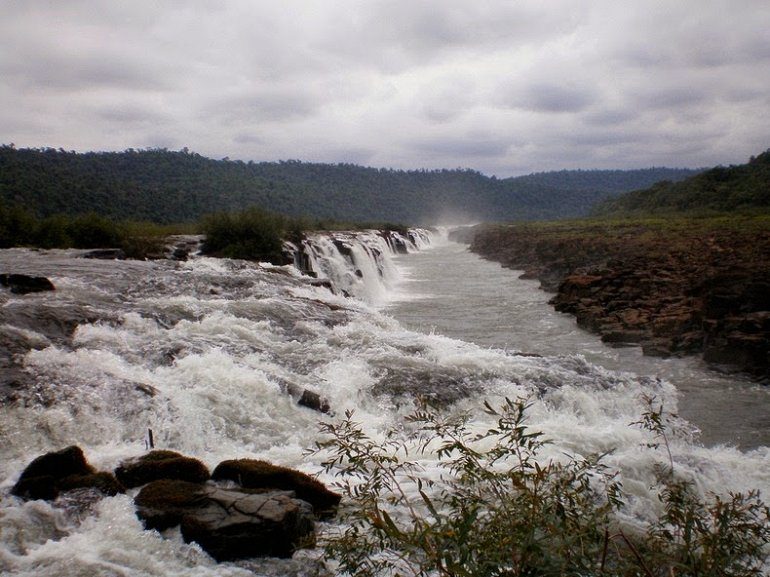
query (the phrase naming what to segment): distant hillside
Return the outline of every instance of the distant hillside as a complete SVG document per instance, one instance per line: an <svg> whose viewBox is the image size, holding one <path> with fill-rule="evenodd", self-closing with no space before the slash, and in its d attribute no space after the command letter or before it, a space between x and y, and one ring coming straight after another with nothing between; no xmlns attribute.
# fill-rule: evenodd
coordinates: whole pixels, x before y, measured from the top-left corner
<svg viewBox="0 0 770 577"><path fill-rule="evenodd" d="M696 173L692 170L657 168L627 171L560 171L499 180L468 169L407 171L364 167L348 164L323 164L289 161L262 163L209 159L186 150L177 152L160 149L113 152L78 153L52 149L20 149L4 145L0 149L0 201L23 206L41 216L61 213L74 214L92 211L112 217L148 220L163 223L195 220L205 213L257 206L281 214L350 221L394 221L409 224L430 223L439 218L498 220L551 219L586 215L597 201L631 190L642 188L661 180L680 180Z"/></svg>
<svg viewBox="0 0 770 577"><path fill-rule="evenodd" d="M656 214L694 212L765 211L770 210L770 149L751 159L747 164L725 167L719 166L678 182L660 182L650 188L631 192L606 201L598 206L595 211L596 215L643 214Z"/></svg>

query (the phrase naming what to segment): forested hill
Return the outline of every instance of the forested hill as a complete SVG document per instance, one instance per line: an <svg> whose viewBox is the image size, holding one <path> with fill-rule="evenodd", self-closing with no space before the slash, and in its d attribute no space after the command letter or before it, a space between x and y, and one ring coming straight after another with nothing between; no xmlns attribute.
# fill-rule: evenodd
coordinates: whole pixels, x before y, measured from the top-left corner
<svg viewBox="0 0 770 577"><path fill-rule="evenodd" d="M62 213L74 214L93 211L113 217L168 222L192 221L206 213L256 206L282 214L349 221L394 221L410 224L433 223L439 218L494 220L549 219L585 215L600 200L664 180L679 180L695 174L695 170L657 168L627 171L566 171L534 174L522 177L499 179L470 170L408 171L370 168L347 164L321 164L292 161L262 163L210 159L186 150L177 152L160 149L83 153L52 149L18 149L8 145L0 147L0 199L8 204L19 204L41 216Z"/></svg>
<svg viewBox="0 0 770 577"><path fill-rule="evenodd" d="M595 208L595 215L621 215L709 212L743 211L764 212L770 211L770 149L744 164L725 167L719 166L678 182L661 182L647 189L631 192L606 201Z"/></svg>

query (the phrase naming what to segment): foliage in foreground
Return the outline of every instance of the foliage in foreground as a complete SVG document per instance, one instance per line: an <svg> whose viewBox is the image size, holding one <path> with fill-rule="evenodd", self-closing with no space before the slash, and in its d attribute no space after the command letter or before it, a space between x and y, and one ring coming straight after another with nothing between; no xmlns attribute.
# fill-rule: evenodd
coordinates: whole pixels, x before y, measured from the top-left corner
<svg viewBox="0 0 770 577"><path fill-rule="evenodd" d="M496 420L496 426L478 434L471 431L470 416L446 417L423 408L408 416L407 432L391 430L384 445L367 437L348 411L342 422L322 425L328 439L318 444L317 450L329 456L323 465L340 477L347 504L344 528L329 531L323 541L327 557L337 561L341 572L358 577L382 575L447 576L588 576L611 575L657 577L760 576L767 561L770 538L770 512L755 492L702 499L692 484L674 474L672 461L657 468L657 488L663 514L644 530L625 527L614 514L623 508L622 484L603 463L601 456L543 463L537 457L547 442L525 425L526 402L507 400L502 409L485 408ZM426 478L416 461L409 461L410 447L422 452L435 451L445 473L439 481ZM640 423L668 447L663 409L648 398L648 409Z"/></svg>

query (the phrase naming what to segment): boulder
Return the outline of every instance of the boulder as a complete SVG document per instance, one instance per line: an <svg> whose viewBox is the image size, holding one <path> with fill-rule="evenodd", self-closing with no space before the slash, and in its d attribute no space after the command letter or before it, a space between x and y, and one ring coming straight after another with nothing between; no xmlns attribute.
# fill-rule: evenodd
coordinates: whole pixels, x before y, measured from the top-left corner
<svg viewBox="0 0 770 577"><path fill-rule="evenodd" d="M109 496L124 492L124 488L111 473L97 472L87 461L81 449L76 446L70 446L60 451L48 453L38 457L27 466L12 489L12 494L28 499L37 499L52 500L57 498L60 492L83 488L94 488Z"/></svg>
<svg viewBox="0 0 770 577"><path fill-rule="evenodd" d="M297 402L299 405L324 413L328 413L330 410L330 405L327 399L322 398L319 394L308 389L304 389L302 395Z"/></svg>
<svg viewBox="0 0 770 577"><path fill-rule="evenodd" d="M341 499L341 495L331 491L321 482L304 473L288 468L274 465L266 461L249 459L225 460L215 468L212 474L212 480L231 480L245 488L286 490L295 492L298 498L311 504L316 515L323 517L333 515Z"/></svg>
<svg viewBox="0 0 770 577"><path fill-rule="evenodd" d="M173 251L171 255L171 260L182 261L187 261L189 257L189 249L185 247L176 247Z"/></svg>
<svg viewBox="0 0 770 577"><path fill-rule="evenodd" d="M264 556L290 557L297 549L314 545L314 524L312 508L308 503L295 498L291 492L280 491L260 492L219 487L174 480L159 480L146 485L135 498L138 516L144 523L146 528L162 530L179 525L184 542L196 542L217 561L223 561Z"/></svg>
<svg viewBox="0 0 770 577"><path fill-rule="evenodd" d="M165 479L181 480L196 483L202 483L209 479L210 475L206 466L198 460L173 451L161 450L154 450L142 456L122 462L115 470L115 476L127 488L137 487L156 480Z"/></svg>
<svg viewBox="0 0 770 577"><path fill-rule="evenodd" d="M53 284L47 277L38 277L21 274L0 274L0 285L10 289L13 294L26 294L35 292L52 291L56 289Z"/></svg>
<svg viewBox="0 0 770 577"><path fill-rule="evenodd" d="M92 250L81 255L81 258L108 260L126 260L126 254L122 249L116 248L110 248L108 249L98 249Z"/></svg>

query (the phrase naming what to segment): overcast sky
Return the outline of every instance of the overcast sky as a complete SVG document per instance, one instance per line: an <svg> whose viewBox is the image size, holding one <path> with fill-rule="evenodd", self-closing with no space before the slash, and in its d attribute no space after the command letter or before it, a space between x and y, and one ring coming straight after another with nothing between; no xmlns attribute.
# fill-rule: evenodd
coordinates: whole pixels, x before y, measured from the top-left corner
<svg viewBox="0 0 770 577"><path fill-rule="evenodd" d="M566 168L697 167L741 162L770 147L770 0L574 0L387 0L155 0L151 1L3 0L0 4L0 141L22 147L50 146L81 151L155 147L187 148L213 158L264 160L294 159L409 168L469 167L500 176Z"/></svg>

